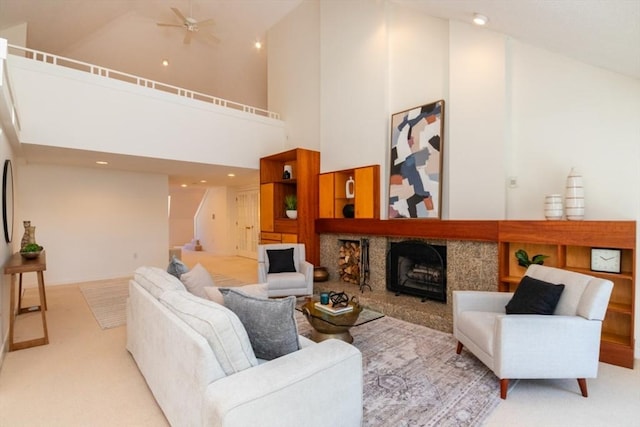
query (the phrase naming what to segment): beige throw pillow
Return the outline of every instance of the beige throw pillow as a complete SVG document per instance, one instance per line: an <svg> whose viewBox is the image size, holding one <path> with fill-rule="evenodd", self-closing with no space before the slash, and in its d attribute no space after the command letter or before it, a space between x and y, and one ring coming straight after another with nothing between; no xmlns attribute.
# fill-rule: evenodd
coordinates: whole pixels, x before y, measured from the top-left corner
<svg viewBox="0 0 640 427"><path fill-rule="evenodd" d="M198 263L188 272L181 275L180 279L190 293L205 299L208 298L204 288L214 286L214 282L210 274L202 265Z"/></svg>

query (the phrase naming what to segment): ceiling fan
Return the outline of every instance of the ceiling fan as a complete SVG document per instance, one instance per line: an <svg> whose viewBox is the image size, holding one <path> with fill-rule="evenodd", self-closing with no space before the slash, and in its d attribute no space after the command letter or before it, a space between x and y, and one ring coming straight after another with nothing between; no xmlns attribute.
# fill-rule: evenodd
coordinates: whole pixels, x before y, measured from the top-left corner
<svg viewBox="0 0 640 427"><path fill-rule="evenodd" d="M189 17L185 17L179 9L171 7L171 9L181 22L180 24L176 23L165 23L157 22L157 26L172 27L177 27L187 29L183 41L184 44L190 44L193 35L197 33L203 27L214 25L214 19L208 19L200 21L193 18L190 12ZM220 42L218 38L208 33L199 33L204 35L209 40L216 43Z"/></svg>

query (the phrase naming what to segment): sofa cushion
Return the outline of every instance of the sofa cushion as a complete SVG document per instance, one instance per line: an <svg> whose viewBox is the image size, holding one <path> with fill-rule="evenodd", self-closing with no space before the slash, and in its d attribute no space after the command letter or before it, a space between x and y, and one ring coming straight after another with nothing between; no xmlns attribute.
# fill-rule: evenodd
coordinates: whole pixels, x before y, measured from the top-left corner
<svg viewBox="0 0 640 427"><path fill-rule="evenodd" d="M261 298L246 294L235 288L221 288L220 291L223 295L226 306L237 314L247 331L256 357L267 360L271 360L300 349L298 338L298 333L295 318L295 297L291 296L286 298L276 299Z"/></svg>
<svg viewBox="0 0 640 427"><path fill-rule="evenodd" d="M512 298L507 304L505 308L507 314L531 314L552 315L557 306L565 286L564 284L555 284L532 278L528 276L524 276L518 286Z"/></svg>
<svg viewBox="0 0 640 427"><path fill-rule="evenodd" d="M268 298L268 283L263 283L261 284L255 284L240 286L235 288L247 294L252 295L257 297ZM224 299L219 287L212 286L210 287L205 287L204 290L208 299L224 306Z"/></svg>
<svg viewBox="0 0 640 427"><path fill-rule="evenodd" d="M179 279L181 275L189 271L188 267L180 260L174 255L173 255L167 268L167 272L172 275Z"/></svg>
<svg viewBox="0 0 640 427"><path fill-rule="evenodd" d="M295 265L293 257L294 253L294 248L290 248L288 249L275 249L267 250L267 255L269 259L269 268L268 273L271 274L275 273L292 272L296 272Z"/></svg>
<svg viewBox="0 0 640 427"><path fill-rule="evenodd" d="M200 298L187 292L165 292L160 298L160 302L206 339L225 373L229 375L259 364L252 349L250 340L244 327L238 317L230 310L220 305L208 300Z"/></svg>
<svg viewBox="0 0 640 427"><path fill-rule="evenodd" d="M155 297L158 298L166 291L186 291L185 286L175 277L158 267L153 267L143 266L135 270L134 275L134 280Z"/></svg>
<svg viewBox="0 0 640 427"><path fill-rule="evenodd" d="M186 289L193 294L202 298L208 298L204 288L211 287L215 284L210 274L202 265L198 263L189 271L181 275L180 278L181 282L185 285Z"/></svg>

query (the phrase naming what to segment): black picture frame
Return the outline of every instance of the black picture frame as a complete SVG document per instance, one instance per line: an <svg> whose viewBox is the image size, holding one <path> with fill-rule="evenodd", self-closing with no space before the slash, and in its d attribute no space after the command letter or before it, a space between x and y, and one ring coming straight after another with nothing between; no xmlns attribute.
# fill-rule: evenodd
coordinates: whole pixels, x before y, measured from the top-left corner
<svg viewBox="0 0 640 427"><path fill-rule="evenodd" d="M6 243L10 243L12 241L13 233L14 211L14 188L12 166L11 160L7 159L4 163L3 172L2 208L3 210L3 221L4 235Z"/></svg>

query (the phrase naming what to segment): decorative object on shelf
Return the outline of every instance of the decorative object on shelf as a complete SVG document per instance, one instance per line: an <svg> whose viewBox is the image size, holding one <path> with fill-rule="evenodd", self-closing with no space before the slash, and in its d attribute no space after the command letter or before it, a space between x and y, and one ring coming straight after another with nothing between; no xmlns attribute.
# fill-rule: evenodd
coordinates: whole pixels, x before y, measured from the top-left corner
<svg viewBox="0 0 640 427"><path fill-rule="evenodd" d="M567 220L583 220L585 211L584 195L583 180L581 175L577 172L575 168L572 168L566 180L565 203L565 207Z"/></svg>
<svg viewBox="0 0 640 427"><path fill-rule="evenodd" d="M389 219L398 218L422 218L439 219L441 215L442 163L444 125L444 99L435 102L393 114L391 118L391 130L388 213Z"/></svg>
<svg viewBox="0 0 640 427"><path fill-rule="evenodd" d="M283 175L283 179L287 180L292 178L292 166L290 165L284 165Z"/></svg>
<svg viewBox="0 0 640 427"><path fill-rule="evenodd" d="M548 220L561 220L563 215L562 196L559 194L551 194L545 196L544 210L545 218Z"/></svg>
<svg viewBox="0 0 640 427"><path fill-rule="evenodd" d="M355 208L354 204L350 203L349 204L345 204L342 211L344 218L354 218L355 214Z"/></svg>
<svg viewBox="0 0 640 427"><path fill-rule="evenodd" d="M4 234L6 243L10 243L12 241L13 233L14 211L13 177L11 160L7 159L4 164L3 178L2 202Z"/></svg>
<svg viewBox="0 0 640 427"><path fill-rule="evenodd" d="M26 245L21 249L20 253L24 258L29 259L34 259L38 257L41 253L43 249L43 247L35 243L30 243Z"/></svg>
<svg viewBox="0 0 640 427"><path fill-rule="evenodd" d="M345 190L346 198L350 199L355 197L355 182L352 176L349 176L349 179L346 181L345 186Z"/></svg>
<svg viewBox="0 0 640 427"><path fill-rule="evenodd" d="M23 223L25 230L22 238L21 245L21 250L25 248L26 245L30 244L34 244L36 243L35 234L35 226L31 226L31 221L26 220L28 221L23 221Z"/></svg>
<svg viewBox="0 0 640 427"><path fill-rule="evenodd" d="M285 196L284 204L285 202L286 213L287 217L291 219L296 219L297 217L297 196L294 194L289 194Z"/></svg>
<svg viewBox="0 0 640 427"><path fill-rule="evenodd" d="M329 274L326 267L318 266L319 267L314 267L314 269L313 278L314 282L323 282L328 280L329 278Z"/></svg>
<svg viewBox="0 0 640 427"><path fill-rule="evenodd" d="M615 273L621 273L621 256L622 254L620 249L598 248L591 248L591 260L590 267L592 271Z"/></svg>
<svg viewBox="0 0 640 427"><path fill-rule="evenodd" d="M532 264L536 264L543 265L546 258L549 258L549 256L541 254L534 255L530 260L528 254L524 249L520 249L515 252L515 256L518 261L518 265L522 266L526 268Z"/></svg>

